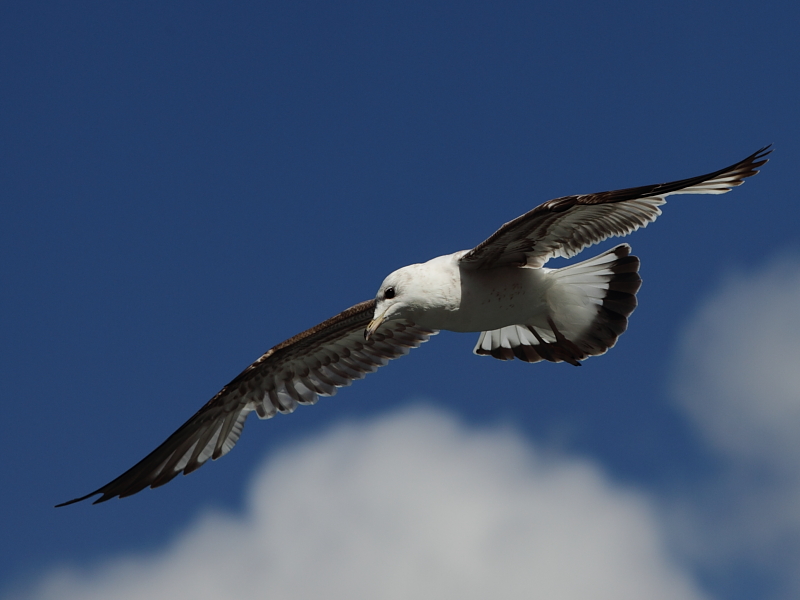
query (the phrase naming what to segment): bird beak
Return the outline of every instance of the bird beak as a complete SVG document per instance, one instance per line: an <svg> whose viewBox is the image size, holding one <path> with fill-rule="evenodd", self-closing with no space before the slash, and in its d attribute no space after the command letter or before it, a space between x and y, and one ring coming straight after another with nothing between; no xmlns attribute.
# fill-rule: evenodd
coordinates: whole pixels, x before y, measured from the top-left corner
<svg viewBox="0 0 800 600"><path fill-rule="evenodd" d="M364 334L365 340L369 340L369 339L375 332L383 322L385 318L384 315L374 317L365 330Z"/></svg>

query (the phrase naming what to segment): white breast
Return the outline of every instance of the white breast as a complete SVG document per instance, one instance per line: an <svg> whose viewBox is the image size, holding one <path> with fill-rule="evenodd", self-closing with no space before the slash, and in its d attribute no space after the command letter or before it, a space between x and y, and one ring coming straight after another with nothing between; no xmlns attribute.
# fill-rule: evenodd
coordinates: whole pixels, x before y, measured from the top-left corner
<svg viewBox="0 0 800 600"><path fill-rule="evenodd" d="M449 261L440 260L437 264L430 266L443 271L439 276L451 282L450 288L451 302L441 308L431 307L415 319L420 325L434 329L464 332L477 332L501 328L508 325L538 321L546 321L547 305L545 301L545 294L552 281L547 276L548 270L511 267L482 270L462 269L452 257Z"/></svg>

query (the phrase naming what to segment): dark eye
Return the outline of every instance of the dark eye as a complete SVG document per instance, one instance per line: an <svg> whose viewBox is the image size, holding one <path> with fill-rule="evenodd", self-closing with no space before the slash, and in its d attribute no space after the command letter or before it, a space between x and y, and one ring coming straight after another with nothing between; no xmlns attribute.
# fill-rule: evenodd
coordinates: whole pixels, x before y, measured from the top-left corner
<svg viewBox="0 0 800 600"><path fill-rule="evenodd" d="M384 293L384 298L387 299L391 299L395 297L395 291L394 287L387 287Z"/></svg>

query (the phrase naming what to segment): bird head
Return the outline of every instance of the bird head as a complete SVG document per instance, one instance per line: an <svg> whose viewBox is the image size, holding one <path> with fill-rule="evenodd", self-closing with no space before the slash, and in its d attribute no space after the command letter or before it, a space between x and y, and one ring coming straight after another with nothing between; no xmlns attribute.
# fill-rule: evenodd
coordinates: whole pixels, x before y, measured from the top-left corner
<svg viewBox="0 0 800 600"><path fill-rule="evenodd" d="M410 265L395 271L385 278L379 289L375 299L376 303L374 317L365 330L365 339L369 339L384 321L411 317L418 302L420 294L415 273L421 265Z"/></svg>
<svg viewBox="0 0 800 600"><path fill-rule="evenodd" d="M442 313L457 310L460 302L460 284L459 273L453 254L433 259L425 263L409 265L395 271L385 278L376 295L376 305L373 319L365 330L365 339L369 339L384 321L404 319L426 327L431 318Z"/></svg>

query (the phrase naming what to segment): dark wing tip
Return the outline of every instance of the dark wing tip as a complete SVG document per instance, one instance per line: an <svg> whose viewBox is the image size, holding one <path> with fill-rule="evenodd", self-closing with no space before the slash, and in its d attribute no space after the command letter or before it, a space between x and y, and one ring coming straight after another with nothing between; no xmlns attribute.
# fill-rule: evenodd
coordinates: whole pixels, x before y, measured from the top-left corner
<svg viewBox="0 0 800 600"><path fill-rule="evenodd" d="M90 498L98 494L102 494L101 490L96 490L88 494L56 505L54 506L57 508L62 507L81 502ZM92 503L95 504L105 501L109 499L114 496L107 496L103 495Z"/></svg>
<svg viewBox="0 0 800 600"><path fill-rule="evenodd" d="M771 143L764 146L757 151L752 156L755 160L759 160L768 155L774 151L774 145L775 144ZM766 162L767 158L764 162ZM758 164L764 164L763 163Z"/></svg>
<svg viewBox="0 0 800 600"><path fill-rule="evenodd" d="M147 483L135 482L124 487L117 485L122 477L128 472L103 487L97 489L90 493L80 497L55 505L56 508L66 506L84 501L100 493L100 497L94 500L91 504L97 504L102 503L117 497L121 498L135 494L149 485Z"/></svg>
<svg viewBox="0 0 800 600"><path fill-rule="evenodd" d="M759 172L757 169L767 163L769 159L767 157L774 149L773 144L768 144L746 158L736 165L741 168L745 167L749 168L747 172L741 175L742 178L752 176Z"/></svg>

